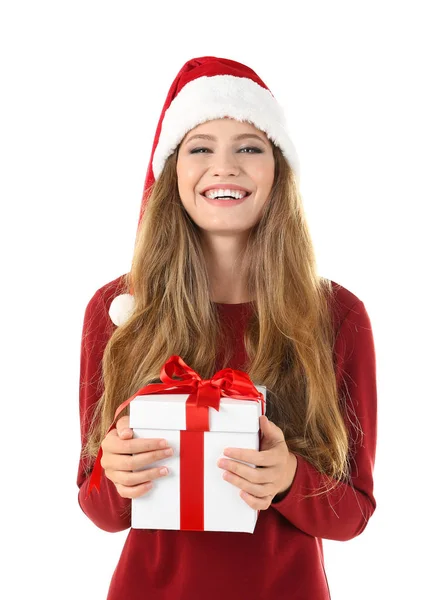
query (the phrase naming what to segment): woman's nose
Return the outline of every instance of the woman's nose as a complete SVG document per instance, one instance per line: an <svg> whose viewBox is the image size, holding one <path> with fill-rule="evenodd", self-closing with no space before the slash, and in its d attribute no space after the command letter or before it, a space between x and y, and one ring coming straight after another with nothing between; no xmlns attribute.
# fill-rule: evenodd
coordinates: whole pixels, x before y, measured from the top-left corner
<svg viewBox="0 0 430 600"><path fill-rule="evenodd" d="M230 152L225 152L221 153L214 153L211 163L211 168L212 174L228 175L229 174L237 174L240 170L240 166L235 156Z"/></svg>

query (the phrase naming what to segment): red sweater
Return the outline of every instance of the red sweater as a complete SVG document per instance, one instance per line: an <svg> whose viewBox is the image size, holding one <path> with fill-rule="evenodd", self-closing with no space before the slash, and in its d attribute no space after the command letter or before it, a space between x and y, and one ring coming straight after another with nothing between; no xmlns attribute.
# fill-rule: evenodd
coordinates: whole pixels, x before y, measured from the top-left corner
<svg viewBox="0 0 430 600"><path fill-rule="evenodd" d="M297 470L292 485L285 497L259 513L254 533L176 531L172 530L140 530L130 528L130 500L120 497L113 483L103 475L99 494L96 490L85 500L88 483L81 458L78 471L79 503L84 513L101 529L112 532L130 529L109 589L108 600L243 600L264 600L277 597L292 600L328 600L330 596L324 566L322 539L346 541L362 533L376 507L373 491L373 472L376 448L377 402L375 352L370 321L363 302L345 288L332 282L336 295L336 309L332 312L337 334L333 355L339 389L345 387L364 434L361 444L355 444L351 453L352 485L342 484L333 492L301 501L300 496L311 492L322 484L321 475L307 460L297 454ZM102 390L100 379L103 350L115 326L111 323L108 313L111 300L118 293L119 278L98 289L85 310L81 354L80 401L81 439L85 439L90 415ZM228 366L241 370L246 356L241 338L251 304L217 304L224 323L235 323L231 333L236 355ZM347 426L353 438L357 438L356 426L348 420Z"/></svg>

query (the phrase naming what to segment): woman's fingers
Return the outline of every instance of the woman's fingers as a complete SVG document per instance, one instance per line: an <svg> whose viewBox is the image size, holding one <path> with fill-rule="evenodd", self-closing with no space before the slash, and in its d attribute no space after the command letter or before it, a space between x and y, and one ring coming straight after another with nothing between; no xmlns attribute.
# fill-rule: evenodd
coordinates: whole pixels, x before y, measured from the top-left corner
<svg viewBox="0 0 430 600"><path fill-rule="evenodd" d="M166 439L154 438L133 438L133 431L129 426L129 416L124 416L117 420L116 426L105 437L101 445L102 449L101 465L107 478L113 482L120 496L127 498L136 498L145 494L152 488L152 481L165 476L169 473L168 468L163 466L148 468L148 465L164 460L173 455L173 449L169 447Z"/></svg>
<svg viewBox="0 0 430 600"><path fill-rule="evenodd" d="M151 451L163 448L167 449L167 441L159 438L155 439L149 438L141 438L121 439L118 434L117 430L113 429L106 436L102 443L102 448L103 452L109 452L117 454L134 454Z"/></svg>
<svg viewBox="0 0 430 600"><path fill-rule="evenodd" d="M130 428L129 427L129 419L130 419L129 415L125 415L118 419L116 423L116 430L119 431Z"/></svg>
<svg viewBox="0 0 430 600"><path fill-rule="evenodd" d="M242 498L249 506L255 510L267 510L271 506L273 497L271 495L264 497L260 497L258 498L252 495L242 491L240 494Z"/></svg>
<svg viewBox="0 0 430 600"><path fill-rule="evenodd" d="M262 467L268 467L276 465L276 454L271 450L256 450L252 449L230 448L226 448L224 451L224 455L229 458Z"/></svg>
<svg viewBox="0 0 430 600"><path fill-rule="evenodd" d="M262 484L271 482L275 474L274 470L270 468L251 467L235 460L229 460L224 458L220 458L217 463L219 467L238 475L243 478L253 483Z"/></svg>
<svg viewBox="0 0 430 600"><path fill-rule="evenodd" d="M110 478L115 484L119 484L123 486L135 486L147 482L152 481L158 478L166 476L168 473L168 467L162 466L157 468L145 469L141 471L132 472L128 471L113 471Z"/></svg>
<svg viewBox="0 0 430 600"><path fill-rule="evenodd" d="M121 497L126 498L132 499L137 498L144 495L151 490L152 486L152 481L131 487L127 486L124 486L120 484L115 484L118 492Z"/></svg>
<svg viewBox="0 0 430 600"><path fill-rule="evenodd" d="M271 494L273 498L273 484L269 483L261 484L256 484L252 483L245 479L228 471L224 471L223 478L230 483L251 495L257 498L262 498L267 497Z"/></svg>
<svg viewBox="0 0 430 600"><path fill-rule="evenodd" d="M153 463L165 460L173 455L173 449L169 449L150 451L144 451L133 455L123 454L107 454L102 465L104 469L107 469L123 471L135 471L144 468Z"/></svg>

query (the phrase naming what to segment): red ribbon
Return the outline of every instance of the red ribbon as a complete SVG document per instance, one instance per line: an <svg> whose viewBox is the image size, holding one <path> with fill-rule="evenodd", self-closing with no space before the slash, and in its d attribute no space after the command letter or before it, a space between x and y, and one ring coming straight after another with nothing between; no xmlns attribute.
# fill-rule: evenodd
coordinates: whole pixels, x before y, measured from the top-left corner
<svg viewBox="0 0 430 600"><path fill-rule="evenodd" d="M195 530L200 531L204 530L204 431L180 431L180 530Z"/></svg>
<svg viewBox="0 0 430 600"><path fill-rule="evenodd" d="M209 431L209 406L219 411L221 397L228 397L241 400L249 400L260 401L262 405L262 414L265 414L264 405L264 395L256 389L246 372L229 368L220 370L209 380L204 380L177 355L172 355L161 368L160 378L163 383L149 384L141 388L131 397L122 403L116 410L113 421L106 434L115 427L117 417L126 406L137 396L163 393L167 394L190 393L186 403L186 423L187 431ZM100 446L89 481L86 498L88 498L95 487L99 493L102 471L101 462L102 450ZM173 379L173 376L179 377L180 381Z"/></svg>

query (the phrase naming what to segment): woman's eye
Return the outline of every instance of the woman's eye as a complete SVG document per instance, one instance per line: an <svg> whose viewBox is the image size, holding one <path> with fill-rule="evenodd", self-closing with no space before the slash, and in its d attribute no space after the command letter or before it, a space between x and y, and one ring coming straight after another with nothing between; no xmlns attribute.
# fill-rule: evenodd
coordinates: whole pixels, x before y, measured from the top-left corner
<svg viewBox="0 0 430 600"><path fill-rule="evenodd" d="M257 153L261 153L263 151L260 148L256 147L246 147L241 149L242 150L251 150Z"/></svg>
<svg viewBox="0 0 430 600"><path fill-rule="evenodd" d="M238 151L241 152L247 150L251 150L253 154L254 153L261 153L263 152L260 148L256 147L246 147L242 148ZM190 151L191 154L198 153L202 153L202 151L206 151L210 149L206 148L202 148L204 147L200 148L197 148ZM248 153L250 152L246 152L244 153Z"/></svg>

